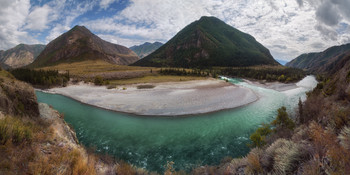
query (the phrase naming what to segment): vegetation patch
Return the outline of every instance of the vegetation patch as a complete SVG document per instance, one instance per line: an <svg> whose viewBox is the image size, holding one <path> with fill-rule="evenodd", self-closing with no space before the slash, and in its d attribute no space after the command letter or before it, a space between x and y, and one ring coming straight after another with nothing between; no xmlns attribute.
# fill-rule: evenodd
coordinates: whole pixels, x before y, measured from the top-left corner
<svg viewBox="0 0 350 175"><path fill-rule="evenodd" d="M138 84L137 89L151 89L155 87L154 85L139 85Z"/></svg>
<svg viewBox="0 0 350 175"><path fill-rule="evenodd" d="M11 142L15 144L20 144L24 142L31 142L33 134L32 129L33 131L33 128L31 124L22 122L21 120L11 117L6 117L5 119L1 119L0 122L0 143L3 145L10 141Z"/></svg>
<svg viewBox="0 0 350 175"><path fill-rule="evenodd" d="M42 87L49 88L55 86L66 86L68 81L69 81L70 77L69 71L63 74L60 74L58 70L39 70L25 69L19 68L21 69L17 69L11 70L11 74L15 76L18 79L37 86Z"/></svg>

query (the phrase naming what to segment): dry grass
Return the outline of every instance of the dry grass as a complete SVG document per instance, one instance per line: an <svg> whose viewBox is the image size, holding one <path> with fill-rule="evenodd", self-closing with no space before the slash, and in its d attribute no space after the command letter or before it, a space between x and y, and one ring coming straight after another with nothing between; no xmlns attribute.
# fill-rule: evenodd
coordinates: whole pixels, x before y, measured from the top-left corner
<svg viewBox="0 0 350 175"><path fill-rule="evenodd" d="M153 76L147 76L138 78L126 79L118 80L114 80L110 81L110 84L115 85L125 85L132 84L149 83L153 83L172 82L186 81L197 80L201 80L206 79L206 77L202 77L186 76L179 76L159 75L155 75Z"/></svg>
<svg viewBox="0 0 350 175"><path fill-rule="evenodd" d="M109 81L111 85L122 85L144 83L150 83L171 82L184 81L204 79L206 77L185 76L179 76L161 75L158 73L161 68L147 67L126 66L120 65L116 65L112 64L99 60L89 60L87 61L71 63L63 63L58 65L47 67L37 69L52 70L58 70L63 73L64 72L69 71L71 77L81 80L86 81L93 81L96 76L100 76Z"/></svg>
<svg viewBox="0 0 350 175"><path fill-rule="evenodd" d="M340 140L340 143L344 148L349 150L350 148L350 127L344 127L341 132L339 136L338 135L338 139Z"/></svg>
<svg viewBox="0 0 350 175"><path fill-rule="evenodd" d="M311 139L312 139L316 154L320 157L321 160L328 160L326 161L322 161L321 163L323 167L327 171L331 174L345 174L346 172L350 172L350 151L345 148L342 143L342 138L339 143L337 135L332 131L328 129L325 129L320 125L314 122L310 123L310 129L309 134ZM344 130L341 135L345 136L344 135L346 131Z"/></svg>
<svg viewBox="0 0 350 175"><path fill-rule="evenodd" d="M108 72L129 71L150 71L151 68L154 71L158 70L158 68L139 67L133 66L128 66L111 64L107 62L100 60L90 60L86 61L70 63L64 63L57 65L48 67L38 68L39 69L50 70L69 71L71 75L78 75L76 76L83 75L97 73Z"/></svg>
<svg viewBox="0 0 350 175"><path fill-rule="evenodd" d="M260 162L260 158L263 153L263 151L262 150L258 148L254 148L254 149L250 151L250 152L247 156L247 161L248 165L245 169L245 173L248 174L259 174L263 173L263 169L261 164Z"/></svg>
<svg viewBox="0 0 350 175"><path fill-rule="evenodd" d="M0 119L0 123L2 142L0 145L0 174L23 174L82 174L95 174L95 159L93 155L84 156L84 152L82 148L75 148L71 150L66 147L57 146L54 140L53 132L51 127L45 127L38 121L31 121L27 119L8 116L4 119Z"/></svg>

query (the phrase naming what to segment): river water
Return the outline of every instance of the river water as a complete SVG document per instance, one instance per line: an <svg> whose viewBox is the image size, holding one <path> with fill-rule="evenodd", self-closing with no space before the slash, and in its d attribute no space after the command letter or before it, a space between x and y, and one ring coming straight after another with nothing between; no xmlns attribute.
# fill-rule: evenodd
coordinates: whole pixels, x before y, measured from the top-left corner
<svg viewBox="0 0 350 175"><path fill-rule="evenodd" d="M175 169L180 169L191 170L191 168L201 165L208 165L219 164L222 159L227 156L234 157L245 156L249 151L247 145L249 142L249 135L262 123L267 123L272 121L277 114L276 110L282 106L286 106L288 111L292 113L297 106L299 98L305 99L305 93L315 87L317 82L313 76L308 76L297 84L298 88L283 92L267 89L249 84L239 79L228 79L231 83L249 88L259 95L260 99L253 103L239 108L204 114L179 117L166 117L138 116L129 114L114 112L86 105L61 95L45 93L46 92L36 91L38 102L46 103L52 106L61 113L64 113L66 122L73 126L77 134L78 140L87 147L94 147L96 151L108 154L137 166L145 168L150 171L162 172L167 161L173 161Z"/></svg>

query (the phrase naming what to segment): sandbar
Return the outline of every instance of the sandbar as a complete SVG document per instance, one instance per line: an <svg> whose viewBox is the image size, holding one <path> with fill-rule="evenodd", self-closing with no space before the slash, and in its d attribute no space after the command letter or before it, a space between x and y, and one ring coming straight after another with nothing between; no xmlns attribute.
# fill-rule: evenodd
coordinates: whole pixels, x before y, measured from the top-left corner
<svg viewBox="0 0 350 175"><path fill-rule="evenodd" d="M70 85L66 87L50 89L46 92L64 95L84 103L110 110L140 115L155 116L174 116L196 114L206 113L243 106L256 101L260 98L250 89L228 83L222 80L214 79L208 79L206 80L199 80L179 82L153 83L154 88L148 89L138 89L139 84L127 85L112 89L108 89L104 86L97 86L90 84L81 83L74 85Z"/></svg>

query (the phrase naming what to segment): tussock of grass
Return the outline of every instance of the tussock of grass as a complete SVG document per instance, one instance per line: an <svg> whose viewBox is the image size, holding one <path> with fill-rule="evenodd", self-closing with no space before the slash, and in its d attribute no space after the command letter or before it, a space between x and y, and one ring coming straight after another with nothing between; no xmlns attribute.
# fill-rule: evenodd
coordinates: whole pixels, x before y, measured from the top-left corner
<svg viewBox="0 0 350 175"><path fill-rule="evenodd" d="M247 156L247 162L248 166L245 169L245 173L248 174L260 174L264 171L263 170L262 166L260 162L260 158L262 157L263 152L262 150L258 148L254 148L254 149L250 151L250 152Z"/></svg>
<svg viewBox="0 0 350 175"><path fill-rule="evenodd" d="M33 128L29 123L25 123L21 121L18 119L10 117L6 117L5 119L0 120L0 143L2 144L6 144L6 142L11 141L15 144L20 144L26 141L27 142L31 142L33 135L33 131L32 133Z"/></svg>
<svg viewBox="0 0 350 175"><path fill-rule="evenodd" d="M349 149L350 149L350 127L344 127L341 132L339 136L338 135L338 139L340 140L340 143L344 148Z"/></svg>

